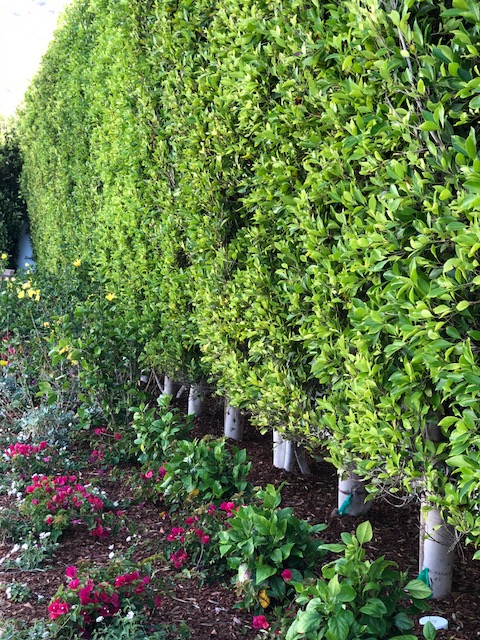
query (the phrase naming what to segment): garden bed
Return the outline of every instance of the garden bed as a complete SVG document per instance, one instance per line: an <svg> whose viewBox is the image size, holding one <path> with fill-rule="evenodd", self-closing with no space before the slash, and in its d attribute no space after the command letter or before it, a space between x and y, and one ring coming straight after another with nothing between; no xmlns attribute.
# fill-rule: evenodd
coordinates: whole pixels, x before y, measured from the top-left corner
<svg viewBox="0 0 480 640"><path fill-rule="evenodd" d="M24 602L14 602L4 587L0 592L0 605L4 621L10 618L24 621L26 625L33 625L34 620L48 617L47 605L65 578L65 566L80 565L83 559L98 564L107 564L112 555L126 553L134 541L136 558L140 559L158 551L168 529L166 512L161 503L132 503L124 511L131 532L127 536L124 529L106 539L93 539L85 529L73 529L62 536L59 547L45 566L35 570L12 569L0 572L0 582L4 585L14 583L27 585L30 595ZM307 477L295 473L289 474L274 468L271 463L271 439L250 427L246 429L243 443L253 463L249 478L255 486L282 485L282 506L293 506L296 515L312 523L325 522L329 526L321 535L326 542L337 543L342 531L353 532L361 520L335 516L336 496L336 477L333 468L325 462L311 461L312 475ZM165 567L165 581L172 579L170 590L152 616L150 621L166 623L170 628L182 621L188 625L192 639L201 640L218 637L223 640L254 639L260 632L252 628L252 614L235 608L236 598L233 588L221 582L206 583L200 586L194 574L190 579L175 579L175 570ZM416 577L418 538L418 507L412 504L400 509L385 502L375 502L368 516L373 528L374 536L372 542L366 546L367 554L373 558L384 555L409 573L412 578ZM455 571L453 593L449 598L432 604L433 611L448 618L450 627L449 632L439 632L437 637L452 640L472 640L478 636L477 612L480 606L480 564L471 561L472 551L468 548L459 550ZM128 466L114 476L98 462L79 473L79 480L86 484L92 481L107 492L111 500L120 503L133 499L131 476ZM204 417L196 419L194 436L199 437L209 434L220 436L222 432L222 404L213 398ZM12 548L11 542L4 540L0 548L0 557L7 557ZM0 501L1 507L8 507L11 497L2 494Z"/></svg>

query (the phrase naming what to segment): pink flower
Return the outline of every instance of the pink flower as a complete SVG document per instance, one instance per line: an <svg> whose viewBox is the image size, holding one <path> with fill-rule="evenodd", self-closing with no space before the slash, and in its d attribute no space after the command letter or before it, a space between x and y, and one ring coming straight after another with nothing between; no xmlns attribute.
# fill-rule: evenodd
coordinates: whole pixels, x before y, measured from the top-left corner
<svg viewBox="0 0 480 640"><path fill-rule="evenodd" d="M253 617L252 625L254 629L268 629L270 625L269 624L265 616L263 615L259 615Z"/></svg>
<svg viewBox="0 0 480 640"><path fill-rule="evenodd" d="M122 435L120 433L116 433L115 432L114 437L116 440L120 440L122 439Z"/></svg>
<svg viewBox="0 0 480 640"><path fill-rule="evenodd" d="M151 469L144 474L144 476L145 478L150 479L153 477L154 473Z"/></svg>
<svg viewBox="0 0 480 640"><path fill-rule="evenodd" d="M92 600L90 596L91 593L93 588L93 584L88 584L88 585L84 587L78 591L78 595L81 605L86 605L93 601Z"/></svg>
<svg viewBox="0 0 480 640"><path fill-rule="evenodd" d="M216 508L214 504L212 503L211 503L208 508L208 514L211 515L216 511Z"/></svg>
<svg viewBox="0 0 480 640"><path fill-rule="evenodd" d="M67 583L69 588L74 590L78 588L79 584L79 580L80 579L76 578Z"/></svg>
<svg viewBox="0 0 480 640"><path fill-rule="evenodd" d="M158 473L159 477L163 479L164 478L166 474L166 470L163 465L158 469Z"/></svg>
<svg viewBox="0 0 480 640"><path fill-rule="evenodd" d="M206 534L202 536L201 539L202 544L206 545L207 544L210 542L210 536L207 534Z"/></svg>
<svg viewBox="0 0 480 640"><path fill-rule="evenodd" d="M288 569L284 569L281 574L281 576L285 582L289 582L292 578L292 572Z"/></svg>
<svg viewBox="0 0 480 640"><path fill-rule="evenodd" d="M69 604L59 599L56 599L48 605L49 616L51 620L54 620L62 615L65 615L69 610Z"/></svg>
<svg viewBox="0 0 480 640"><path fill-rule="evenodd" d="M68 566L66 570L66 576L72 579L76 578L77 576L77 568L74 566Z"/></svg>
<svg viewBox="0 0 480 640"><path fill-rule="evenodd" d="M179 549L176 553L172 553L170 556L170 560L176 569L178 569L182 567L183 563L187 560L188 556L185 551L184 549Z"/></svg>
<svg viewBox="0 0 480 640"><path fill-rule="evenodd" d="M52 515L47 515L45 518L45 523L49 525L53 524L53 522L54 520Z"/></svg>

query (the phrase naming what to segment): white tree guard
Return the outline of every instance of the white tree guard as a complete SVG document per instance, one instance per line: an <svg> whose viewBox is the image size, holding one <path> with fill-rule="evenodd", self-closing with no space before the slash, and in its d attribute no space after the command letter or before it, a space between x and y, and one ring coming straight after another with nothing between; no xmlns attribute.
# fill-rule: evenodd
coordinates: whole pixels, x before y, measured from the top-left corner
<svg viewBox="0 0 480 640"><path fill-rule="evenodd" d="M452 585L455 553L454 549L455 537L453 528L445 523L438 509L429 506L424 501L421 506L421 517L419 559L419 573L428 568L429 579L433 598L439 599L444 598L451 593Z"/></svg>
<svg viewBox="0 0 480 640"><path fill-rule="evenodd" d="M365 515L370 509L373 502L364 502L367 494L363 483L359 477L355 474L350 472L340 472L338 483L338 495L337 500L339 511L346 500L351 494L352 498L345 515L354 516Z"/></svg>
<svg viewBox="0 0 480 640"><path fill-rule="evenodd" d="M304 447L292 441L285 439L277 430L273 430L273 466L291 473L295 467L295 463L297 463L302 474L309 475L310 471L307 461Z"/></svg>
<svg viewBox="0 0 480 640"><path fill-rule="evenodd" d="M285 441L277 430L273 430L273 467L280 469L284 469L285 461Z"/></svg>
<svg viewBox="0 0 480 640"><path fill-rule="evenodd" d="M203 414L205 410L205 402L206 390L205 386L201 384L193 385L190 388L188 400L187 413L199 416Z"/></svg>
<svg viewBox="0 0 480 640"><path fill-rule="evenodd" d="M179 385L172 379L165 375L164 382L163 392L162 395L167 396L175 397L177 392L179 388Z"/></svg>
<svg viewBox="0 0 480 640"><path fill-rule="evenodd" d="M225 437L238 441L243 440L244 423L244 419L238 408L233 407L225 400L224 425L224 433Z"/></svg>

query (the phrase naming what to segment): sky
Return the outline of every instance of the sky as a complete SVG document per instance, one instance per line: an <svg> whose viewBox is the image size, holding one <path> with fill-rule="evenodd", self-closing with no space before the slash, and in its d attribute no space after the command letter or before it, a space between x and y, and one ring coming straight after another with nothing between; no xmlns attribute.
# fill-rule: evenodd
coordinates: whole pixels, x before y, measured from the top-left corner
<svg viewBox="0 0 480 640"><path fill-rule="evenodd" d="M59 15L70 0L0 0L0 115L7 117L12 116L19 105L28 86L37 71L43 54L51 40Z"/></svg>

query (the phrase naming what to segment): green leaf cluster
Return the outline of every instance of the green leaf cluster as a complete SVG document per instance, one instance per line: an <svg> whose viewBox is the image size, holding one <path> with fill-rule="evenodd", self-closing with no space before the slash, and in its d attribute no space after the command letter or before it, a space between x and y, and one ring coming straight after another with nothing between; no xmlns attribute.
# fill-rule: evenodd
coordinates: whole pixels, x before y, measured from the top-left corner
<svg viewBox="0 0 480 640"><path fill-rule="evenodd" d="M226 558L229 567L238 572L235 580L237 592L243 596L242 606L249 608L259 602L262 607L268 606L266 599L272 597L280 601L285 598L288 584L281 575L282 570L288 569L295 580L301 580L305 576L311 575L325 553L321 541L314 536L327 527L323 524L313 525L293 515L293 508L289 507L279 508L281 500L280 490L268 484L265 489L256 490L252 504L242 505L228 521L229 527L219 533L219 547L221 556Z"/></svg>
<svg viewBox="0 0 480 640"><path fill-rule="evenodd" d="M0 244L1 252L11 256L15 254L21 230L22 223L26 218L26 204L21 194L20 179L22 168L22 160L19 145L19 140L15 126L0 119ZM15 263L11 262L10 267L15 268Z"/></svg>
<svg viewBox="0 0 480 640"><path fill-rule="evenodd" d="M357 527L356 534L342 533L343 547L343 557L322 567L322 577L313 584L297 584L296 603L307 606L299 610L286 635L286 640L322 638L329 640L369 640L392 637L391 633L400 632L394 637L412 640L417 637L408 632L414 627L410 616L426 609L424 601L432 592L421 580L412 580L406 584L406 575L398 571L395 564L380 557L372 561L366 560L363 545L371 541L373 534L370 522L364 522Z"/></svg>
<svg viewBox="0 0 480 640"><path fill-rule="evenodd" d="M251 462L247 460L246 450L234 448L230 451L224 438L217 439L205 438L199 439L177 441L170 456L164 465L166 473L163 481L158 488L166 503L172 505L173 510L177 509L182 503L186 505L199 504L218 501L243 492L247 494L252 488L246 479L251 467Z"/></svg>

